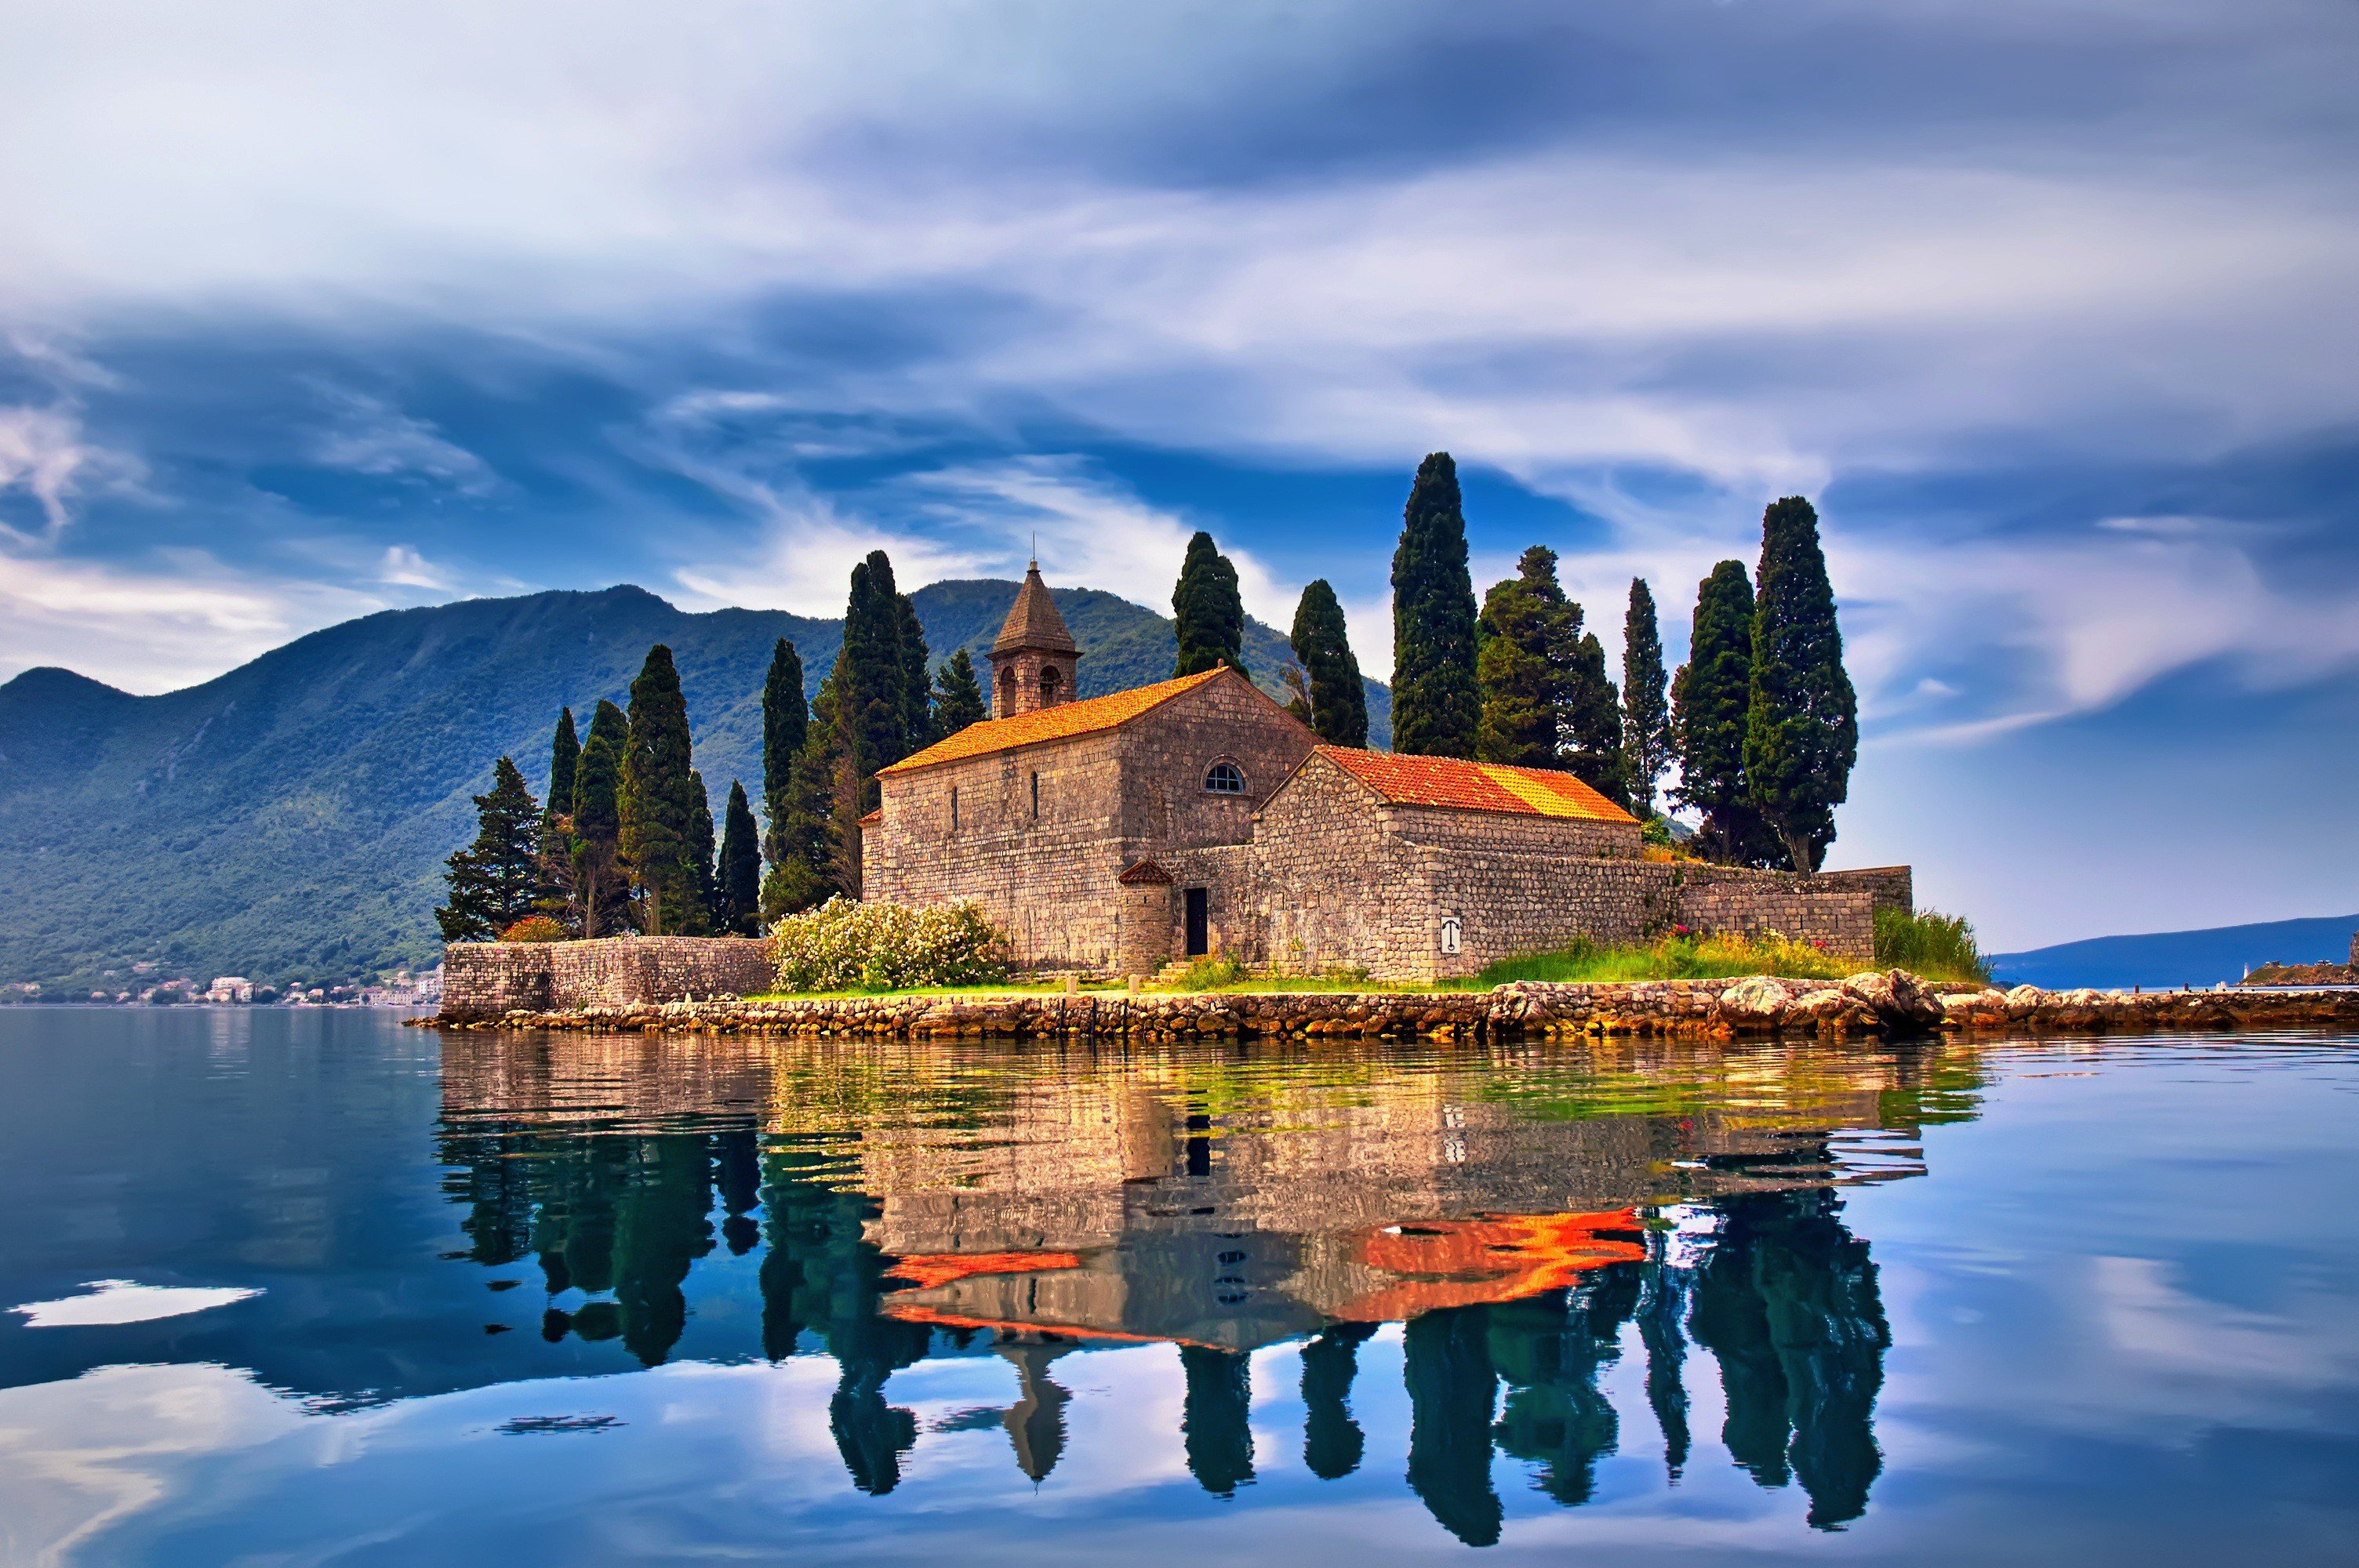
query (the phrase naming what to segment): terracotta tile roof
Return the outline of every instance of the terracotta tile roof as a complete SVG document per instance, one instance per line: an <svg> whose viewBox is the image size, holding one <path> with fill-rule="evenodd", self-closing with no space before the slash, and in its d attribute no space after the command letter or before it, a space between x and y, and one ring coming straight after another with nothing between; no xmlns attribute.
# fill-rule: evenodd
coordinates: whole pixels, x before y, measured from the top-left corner
<svg viewBox="0 0 2359 1568"><path fill-rule="evenodd" d="M1034 562L1030 565L1016 597L991 650L995 654L1017 649L1037 649L1073 653L1079 651Z"/></svg>
<svg viewBox="0 0 2359 1568"><path fill-rule="evenodd" d="M858 819L858 826L864 827L872 827L881 825L883 818L883 812L881 807L864 815Z"/></svg>
<svg viewBox="0 0 2359 1568"><path fill-rule="evenodd" d="M985 755L1025 746L1116 728L1168 700L1221 676L1226 665L1194 675L1093 698L1060 704L1008 719L980 721L879 772L881 777L936 764Z"/></svg>
<svg viewBox="0 0 2359 1568"><path fill-rule="evenodd" d="M1569 773L1477 762L1451 758L1419 756L1325 746L1317 749L1389 804L1503 812L1635 825L1636 817Z"/></svg>

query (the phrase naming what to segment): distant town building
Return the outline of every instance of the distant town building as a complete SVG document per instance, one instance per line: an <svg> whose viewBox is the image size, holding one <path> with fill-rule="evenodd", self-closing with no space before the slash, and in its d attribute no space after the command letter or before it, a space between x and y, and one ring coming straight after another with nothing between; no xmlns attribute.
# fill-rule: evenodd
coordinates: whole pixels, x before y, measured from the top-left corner
<svg viewBox="0 0 2359 1568"><path fill-rule="evenodd" d="M255 988L253 981L242 976L223 976L213 979L204 994L204 1000L214 1003L250 1003L254 1000Z"/></svg>

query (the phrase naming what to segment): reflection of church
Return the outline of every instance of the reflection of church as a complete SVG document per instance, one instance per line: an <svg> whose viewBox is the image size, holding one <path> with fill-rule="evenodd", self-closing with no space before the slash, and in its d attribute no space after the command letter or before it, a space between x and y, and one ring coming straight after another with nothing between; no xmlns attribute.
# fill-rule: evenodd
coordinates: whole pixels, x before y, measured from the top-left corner
<svg viewBox="0 0 2359 1568"><path fill-rule="evenodd" d="M1645 1397L1674 1476L1688 1461L1691 1345L1717 1364L1728 1454L1763 1486L1801 1485L1821 1527L1858 1517L1880 1463L1870 1426L1887 1336L1867 1245L1846 1230L1835 1184L1908 1173L1921 1093L1891 1061L1858 1060L1800 1083L1751 1086L1745 1115L1697 1107L1552 1117L1482 1092L1483 1074L1377 1072L1356 1080L1328 1058L1244 1072L1212 1057L1033 1062L1026 1073L975 1072L910 1047L704 1047L464 1039L446 1047L443 1148L480 1263L538 1260L550 1297L545 1336L616 1340L644 1365L670 1356L690 1317L687 1286L698 1258L759 1249L761 1352L773 1358L824 1350L841 1368L828 1421L855 1485L889 1491L920 1432L887 1395L891 1374L925 1357L992 1354L1012 1364L1020 1396L1010 1409L969 1413L1005 1429L1026 1476L1050 1475L1065 1443L1060 1359L1094 1346L1171 1342L1186 1373L1181 1448L1197 1481L1223 1495L1255 1478L1250 1351L1299 1341L1306 1467L1326 1478L1352 1473L1370 1446L1351 1403L1364 1346L1384 1322L1403 1322L1409 1484L1442 1524L1472 1544L1498 1539L1503 1509L1489 1475L1498 1451L1528 1463L1548 1496L1578 1505L1620 1440L1622 1417L1598 1388L1632 1331L1646 1359Z"/></svg>

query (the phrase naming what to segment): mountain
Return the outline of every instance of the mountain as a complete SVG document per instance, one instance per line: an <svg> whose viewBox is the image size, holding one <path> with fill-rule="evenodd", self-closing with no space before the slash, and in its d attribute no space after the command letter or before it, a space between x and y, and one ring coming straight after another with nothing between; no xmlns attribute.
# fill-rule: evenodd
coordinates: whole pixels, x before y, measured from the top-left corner
<svg viewBox="0 0 2359 1568"><path fill-rule="evenodd" d="M2349 956L2354 933L2359 930L2359 914L2335 917L2296 919L2199 930L2097 937L2016 953L1993 955L1989 960L1995 978L2003 986L2027 983L2051 989L2074 987L2169 989L2186 985L2203 987L2240 979L2246 970L2267 962L2341 962Z"/></svg>
<svg viewBox="0 0 2359 1568"><path fill-rule="evenodd" d="M239 973L265 981L321 983L432 962L443 858L473 835L472 795L488 788L495 757L514 755L537 791L545 787L549 737L560 706L571 704L582 725L600 697L622 702L650 643L671 645L689 702L697 761L717 802L735 777L759 798L759 688L777 637L796 642L814 692L840 648L842 623L760 610L686 613L645 589L628 586L387 611L312 633L205 684L157 697L135 697L60 668L30 669L0 687L0 883L11 891L9 919L0 923L0 982L39 980L52 994L133 989L135 961L158 978ZM1167 676L1176 654L1170 622L1140 606L1097 589L1058 589L1054 596L1082 649L1081 695L1095 695ZM960 646L984 653L1017 589L1011 580L937 582L911 596L938 663ZM1276 693L1288 646L1277 632L1249 621L1244 655L1259 684ZM1371 681L1368 711L1380 745L1388 735L1389 691Z"/></svg>

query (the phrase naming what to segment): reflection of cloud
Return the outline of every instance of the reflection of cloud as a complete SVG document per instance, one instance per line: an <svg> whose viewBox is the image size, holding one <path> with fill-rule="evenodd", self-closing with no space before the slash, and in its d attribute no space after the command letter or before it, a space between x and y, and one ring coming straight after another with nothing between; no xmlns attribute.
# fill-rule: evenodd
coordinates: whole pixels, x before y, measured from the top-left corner
<svg viewBox="0 0 2359 1568"><path fill-rule="evenodd" d="M162 1287L140 1285L124 1279L89 1281L86 1294L18 1305L9 1310L25 1316L28 1327L85 1326L132 1324L201 1312L262 1294L258 1289L222 1287Z"/></svg>
<svg viewBox="0 0 2359 1568"><path fill-rule="evenodd" d="M2315 1325L2201 1299L2174 1284L2168 1265L2152 1259L2099 1257L2090 1260L2099 1325L2116 1352L2153 1368L2203 1380L2240 1383L2268 1382L2308 1388L2352 1378L2359 1369L2345 1347L2339 1357L2332 1342L2321 1343Z"/></svg>

